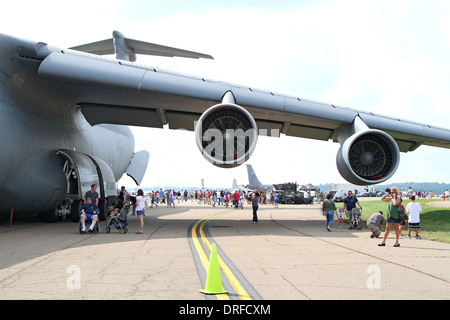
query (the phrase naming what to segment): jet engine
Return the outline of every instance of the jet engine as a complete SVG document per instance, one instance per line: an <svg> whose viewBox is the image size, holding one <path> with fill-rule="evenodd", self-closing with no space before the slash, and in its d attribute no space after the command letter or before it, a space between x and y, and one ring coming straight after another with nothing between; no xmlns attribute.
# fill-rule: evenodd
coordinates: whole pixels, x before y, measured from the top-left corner
<svg viewBox="0 0 450 320"><path fill-rule="evenodd" d="M257 141L258 131L256 122L249 112L242 107L236 104L232 93L229 90L224 96L221 103L211 107L203 113L196 125L195 133L197 145L205 158L214 165L225 168L230 168L238 166L246 162L250 157L256 146Z"/></svg>
<svg viewBox="0 0 450 320"><path fill-rule="evenodd" d="M351 183L358 185L368 185L380 183L390 178L398 168L400 157L399 149L394 139L386 133L379 130L370 129L357 132L352 135L343 142L337 154L336 162L338 170L344 179Z"/></svg>

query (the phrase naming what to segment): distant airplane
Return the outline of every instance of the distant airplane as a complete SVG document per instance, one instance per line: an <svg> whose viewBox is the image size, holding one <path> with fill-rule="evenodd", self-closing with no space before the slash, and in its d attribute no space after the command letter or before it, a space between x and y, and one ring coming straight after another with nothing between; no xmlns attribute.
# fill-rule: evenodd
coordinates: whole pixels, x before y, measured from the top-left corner
<svg viewBox="0 0 450 320"><path fill-rule="evenodd" d="M249 183L247 187L248 189L253 190L266 191L266 190L270 191L275 190L274 186L271 184L262 184L257 177L251 165L247 164L247 168Z"/></svg>
<svg viewBox="0 0 450 320"><path fill-rule="evenodd" d="M233 178L233 183L231 189L229 190L239 190L244 191L248 192L246 191L250 191L252 190L243 185L238 185L235 178L234 180Z"/></svg>
<svg viewBox="0 0 450 320"><path fill-rule="evenodd" d="M233 190L241 188L243 186L238 186L237 183L236 179L233 179L233 181L231 189Z"/></svg>
<svg viewBox="0 0 450 320"><path fill-rule="evenodd" d="M337 142L341 144L336 160L337 169L348 182L358 185L378 184L390 178L399 166L400 152L412 151L423 145L450 148L450 131L442 128L313 101L250 87L170 71L134 63L137 54L213 59L208 55L144 42L127 38L115 31L110 39L66 49L0 34L0 146L2 153L0 160L0 216L35 213L51 221L71 215L74 222L78 220L81 201L91 184L97 183L103 217L116 195L116 183L126 172L139 185L146 171L149 155L147 151L134 152L134 137L127 125L163 128L195 130L196 143L205 158L216 166L228 168L237 166L248 160L256 146L258 135L279 137L281 133L285 135ZM99 55L116 54L116 59ZM265 66L261 66L261 77Z"/></svg>

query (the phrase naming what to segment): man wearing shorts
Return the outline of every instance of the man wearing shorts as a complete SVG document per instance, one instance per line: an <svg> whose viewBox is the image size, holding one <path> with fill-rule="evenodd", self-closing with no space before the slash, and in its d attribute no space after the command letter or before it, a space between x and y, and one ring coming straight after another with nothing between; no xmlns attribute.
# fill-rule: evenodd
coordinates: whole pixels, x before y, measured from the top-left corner
<svg viewBox="0 0 450 320"><path fill-rule="evenodd" d="M355 195L353 195L352 191L349 190L348 192L348 196L344 198L344 210L345 208L347 219L348 217L351 222L352 220L352 209L355 208L357 203L361 210L362 208L362 207L359 202Z"/></svg>
<svg viewBox="0 0 450 320"><path fill-rule="evenodd" d="M415 202L415 196L413 195L411 196L410 197L410 204L409 202L405 211L409 213L408 226L408 235L404 238L409 239L411 239L411 230L415 230L416 234L416 239L422 239L418 234L419 230L421 229L420 224L420 212L422 211L421 207L419 203Z"/></svg>
<svg viewBox="0 0 450 320"><path fill-rule="evenodd" d="M91 198L87 198L84 205L82 206L80 219L82 226L81 233L85 233L86 229L85 222L87 220L92 220L92 223L90 227L89 232L93 232L94 227L98 220L98 214L100 211L98 207L95 203L92 203L92 199Z"/></svg>

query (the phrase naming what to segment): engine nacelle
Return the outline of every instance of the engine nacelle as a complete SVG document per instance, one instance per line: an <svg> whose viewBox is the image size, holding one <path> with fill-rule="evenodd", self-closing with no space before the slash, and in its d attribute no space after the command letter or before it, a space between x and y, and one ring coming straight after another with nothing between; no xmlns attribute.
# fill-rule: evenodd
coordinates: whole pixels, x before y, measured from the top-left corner
<svg viewBox="0 0 450 320"><path fill-rule="evenodd" d="M356 185L368 185L380 183L388 179L394 174L398 167L400 158L400 154L398 146L394 139L384 132L379 130L371 129L357 132L343 142L337 154L336 162L338 170L344 179Z"/></svg>
<svg viewBox="0 0 450 320"><path fill-rule="evenodd" d="M238 166L246 162L250 157L256 146L258 134L256 122L249 112L242 107L234 103L234 99L231 92L227 92L223 99L221 104L217 104L204 112L197 123L195 131L197 145L205 158L214 165L225 168L230 168Z"/></svg>

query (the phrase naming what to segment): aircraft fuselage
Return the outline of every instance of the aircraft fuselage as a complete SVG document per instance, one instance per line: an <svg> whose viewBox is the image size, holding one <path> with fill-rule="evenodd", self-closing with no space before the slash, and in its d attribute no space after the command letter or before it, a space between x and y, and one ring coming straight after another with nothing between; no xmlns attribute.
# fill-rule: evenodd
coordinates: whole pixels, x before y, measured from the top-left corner
<svg viewBox="0 0 450 320"><path fill-rule="evenodd" d="M71 98L70 93L60 89L56 83L40 78L36 72L41 62L35 52L38 44L6 36L0 35L0 146L1 150L0 165L0 215L9 215L13 208L15 214L29 214L45 212L53 209L65 199L70 188L66 159L57 152L61 150L68 150L74 154L81 154L94 159L100 159L110 167L116 181L120 179L130 162L134 152L134 136L128 127L112 125L101 125L91 126L84 118L76 101Z"/></svg>

